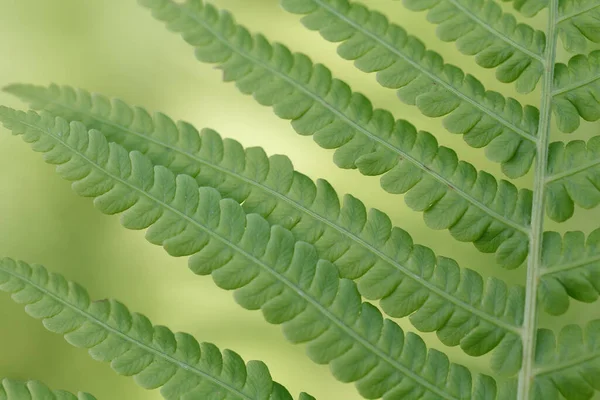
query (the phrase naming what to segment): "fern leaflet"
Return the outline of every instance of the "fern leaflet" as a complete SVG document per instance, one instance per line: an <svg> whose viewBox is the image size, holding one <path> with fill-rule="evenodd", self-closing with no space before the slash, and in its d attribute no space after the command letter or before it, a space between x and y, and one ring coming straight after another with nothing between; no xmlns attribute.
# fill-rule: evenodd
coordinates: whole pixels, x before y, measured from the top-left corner
<svg viewBox="0 0 600 400"><path fill-rule="evenodd" d="M579 128L581 119L592 122L600 119L600 50L591 52L588 56L578 55L571 58L567 64L557 63L555 70L555 78L553 94L553 111L557 125L562 132L571 133Z"/></svg>
<svg viewBox="0 0 600 400"><path fill-rule="evenodd" d="M549 0L501 0L504 2L509 2L513 3L514 8L520 12L527 17L531 17L535 16L538 12L547 7Z"/></svg>
<svg viewBox="0 0 600 400"><path fill-rule="evenodd" d="M554 315L560 315L568 309L570 296L579 301L590 303L597 300L600 289L600 229L595 229L586 240L583 233L578 231L564 233L563 237L555 232L545 232L543 244L543 264L540 272L541 280L539 291L539 296L546 311Z"/></svg>
<svg viewBox="0 0 600 400"><path fill-rule="evenodd" d="M292 400L291 394L282 386L271 380L269 371L264 363L250 360L246 366L239 355L229 350L222 352L214 345L209 343L199 344L190 334L174 333L164 326L153 326L145 316L131 312L120 302L113 300L90 301L87 291L75 283L66 281L61 275L50 273L42 266L5 258L0 261L0 290L11 293L14 301L26 305L27 314L42 320L46 329L63 335L71 345L86 349L95 360L110 362L112 367L119 375L133 376L137 384L146 389L161 388L161 394L166 399L196 398ZM300 397L307 400L312 397Z"/></svg>
<svg viewBox="0 0 600 400"><path fill-rule="evenodd" d="M224 71L224 80L235 80L242 93L252 93L260 103L271 105L280 117L293 120L292 125L300 134L314 134L315 141L323 148L338 148L333 158L339 166L347 168L357 167L365 175L382 175L381 186L390 193L407 193L404 200L412 209L425 212L425 222L433 229L448 229L457 240L474 242L478 249L487 253L495 252L498 263L507 268L517 268L527 256L527 238L531 204L531 191L517 189L507 181L498 182L489 174L475 170L473 166L457 159L456 153L450 149L438 146L433 135L418 131L405 121L395 121L389 111L373 110L369 101L363 95L352 93L345 83L331 78L330 72L322 66L313 64L306 56L298 54L293 55L283 46L269 44L260 34L252 38L246 29L236 24L228 13L217 11L212 5L196 0L180 5L168 0L143 0L142 4L151 7L156 18L166 21L170 29L182 32L185 39L196 47L196 54L201 60L218 64Z"/></svg>
<svg viewBox="0 0 600 400"><path fill-rule="evenodd" d="M543 54L546 43L545 33L522 23L517 23L514 16L502 12L502 8L492 0L434 0L430 1L416 0L403 0L408 9L417 11L428 10L428 21L438 25L437 34L440 39L447 42L456 41L457 47L464 54L475 55L477 64L485 68L496 68L496 78L502 82L516 82L517 92L528 93L534 90L544 71L544 61Z"/></svg>
<svg viewBox="0 0 600 400"><path fill-rule="evenodd" d="M566 50L572 53L582 53L586 51L590 43L600 43L600 4L595 0L563 0L559 2L557 24L558 22L558 33ZM502 0L514 2L515 8L527 16L532 16L548 6L548 0Z"/></svg>
<svg viewBox="0 0 600 400"><path fill-rule="evenodd" d="M411 332L405 335L398 325L387 319L371 304L362 302L354 281L338 278L335 266L318 258L314 246L304 242L296 242L290 232L279 226L270 227L267 221L256 214L245 215L240 205L231 199L222 199L213 188L199 188L195 180L187 175L176 176L164 166L153 166L148 158L136 151L129 153L116 143L109 143L98 130L87 131L83 124L32 112L27 114L0 107L0 117L7 128L20 135L37 151L45 153L45 161L58 165L57 172L66 179L73 181L73 189L82 196L93 197L95 206L105 214L121 213L121 223L128 229L147 229L146 237L152 244L162 245L171 256L190 256L189 267L195 274L210 275L219 287L235 291L235 300L247 310L261 309L268 323L282 324L285 336L294 343L306 343L309 357L316 363L329 364L335 377L342 382L355 382L359 393L368 398L433 395L443 399L473 398L478 391L495 392L495 381L488 376L478 375L472 380L470 372L463 366L450 363L446 355L433 349L427 350L421 338Z"/></svg>
<svg viewBox="0 0 600 400"><path fill-rule="evenodd" d="M546 183L547 196L553 200L546 203L547 213L553 220L562 222L573 216L575 204L585 209L592 209L600 204L600 136L595 136L587 142L579 140L571 141L567 143L555 142L550 144Z"/></svg>
<svg viewBox="0 0 600 400"><path fill-rule="evenodd" d="M558 399L562 397L568 400L583 399L591 399L594 395L594 391L600 391L600 383L597 378L600 371L600 320L595 320L588 323L584 331L579 325L568 325L561 329L557 339L551 330L544 329L538 330L536 358L535 381L533 391L534 398L544 399Z"/></svg>
<svg viewBox="0 0 600 400"><path fill-rule="evenodd" d="M559 15L558 24L560 37L566 50L572 53L584 53L588 48L590 43L600 43L600 4L595 0L566 0L559 3Z"/></svg>
<svg viewBox="0 0 600 400"><path fill-rule="evenodd" d="M316 185L307 177L293 170L290 160L284 156L267 157L260 148L243 149L239 143L230 139L222 140L216 132L206 129L200 134L185 122L175 123L163 114L157 112L152 119L147 112L138 107L131 107L116 98L111 101L100 95L53 85L48 88L25 85L13 85L10 91L30 101L35 108L43 108L65 119L82 121L87 127L100 130L109 140L120 144L129 151L138 150L148 156L155 165L165 165L176 175L184 173L194 177L199 185L215 187L222 196L235 199L247 213L258 213L273 225L278 224L291 231L297 239L315 245L319 257L335 264L342 278L355 279L361 295L370 300L379 300L383 311L394 318L410 315L411 322L421 331L437 331L442 342L449 346L459 345L468 354L475 356L482 355L499 346L505 350L494 353L504 372L518 370L518 365L510 365L511 355L519 352L519 347L513 345L518 338L524 293L520 287L509 287L501 281L491 278L485 283L480 275L469 269L460 270L454 260L436 256L429 248L414 244L408 232L392 226L390 219L383 212L373 209L368 212L361 201L348 194L341 203L337 194L327 181L319 180Z"/></svg>
<svg viewBox="0 0 600 400"><path fill-rule="evenodd" d="M4 378L0 383L0 400L71 400L96 400L95 397L88 393L80 392L76 395L62 390L52 390L42 383L38 381L32 380L25 382L8 379Z"/></svg>
<svg viewBox="0 0 600 400"><path fill-rule="evenodd" d="M290 12L307 15L301 20L310 30L318 30L325 39L334 42L342 42L337 51L344 59L355 60L356 67L365 72L377 72L377 79L382 86L398 90L398 97L407 104L416 105L424 115L431 117L444 117L444 125L450 132L464 135L464 139L470 146L478 148L486 146L486 154L491 160L501 163L503 172L512 178L524 175L530 168L534 158L539 115L538 109L530 106L524 107L513 98L506 99L499 93L485 90L481 82L471 75L466 75L457 67L444 63L441 55L426 49L422 42L406 33L401 27L389 23L386 17L361 5L346 1L324 0L284 0L282 4Z"/></svg>

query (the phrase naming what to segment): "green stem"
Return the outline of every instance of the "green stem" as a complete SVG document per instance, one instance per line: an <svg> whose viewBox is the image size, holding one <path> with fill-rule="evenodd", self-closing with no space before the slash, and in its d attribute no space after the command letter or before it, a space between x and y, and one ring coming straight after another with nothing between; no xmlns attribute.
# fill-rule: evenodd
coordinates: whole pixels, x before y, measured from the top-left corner
<svg viewBox="0 0 600 400"><path fill-rule="evenodd" d="M551 128L551 120L552 92L554 80L554 70L557 42L557 28L558 0L550 0L547 35L547 45L544 64L545 69L541 97L540 120L538 136L533 196L533 203L527 272L526 292L522 343L523 347L522 366L519 377L517 400L529 400L534 382L535 345L537 317L537 296L542 260L542 248L544 223L545 193L548 151Z"/></svg>

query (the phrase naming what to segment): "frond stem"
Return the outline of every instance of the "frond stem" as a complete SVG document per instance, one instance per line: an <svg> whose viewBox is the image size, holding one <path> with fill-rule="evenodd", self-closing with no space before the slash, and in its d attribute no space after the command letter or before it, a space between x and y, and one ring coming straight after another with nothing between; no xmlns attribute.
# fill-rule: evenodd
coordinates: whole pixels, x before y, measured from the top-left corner
<svg viewBox="0 0 600 400"><path fill-rule="evenodd" d="M548 22L548 41L545 55L546 59L541 98L540 119L536 159L536 168L534 178L531 229L529 241L529 253L527 265L527 275L522 342L522 366L519 377L517 400L529 400L534 382L534 373L537 320L537 296L542 260L542 250L544 219L544 211L547 162L551 129L552 93L557 42L557 24L558 0L550 0Z"/></svg>

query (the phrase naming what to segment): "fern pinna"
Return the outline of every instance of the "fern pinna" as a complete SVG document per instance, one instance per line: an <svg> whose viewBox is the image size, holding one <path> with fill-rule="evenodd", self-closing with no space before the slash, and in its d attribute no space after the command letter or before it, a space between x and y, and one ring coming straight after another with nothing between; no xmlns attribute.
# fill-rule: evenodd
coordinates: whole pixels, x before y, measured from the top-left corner
<svg viewBox="0 0 600 400"><path fill-rule="evenodd" d="M197 130L194 126L119 100L68 86L13 84L3 89L31 105L28 113L0 107L0 119L6 128L21 136L68 180L77 194L94 199L94 205L104 214L121 214L121 224L128 229L145 229L147 241L162 246L172 257L188 256L192 273L211 276L218 287L234 291L235 301L248 310L261 310L268 323L280 324L288 341L305 344L308 356L317 364L328 364L336 380L355 383L358 393L366 399L591 399L600 388L600 320L590 320L586 326L556 322L556 331L538 325L541 310L555 317L566 314L572 300L593 304L600 294L600 227L586 235L581 231L556 232L543 228L546 217L559 224L573 218L577 207L593 210L600 202L600 135L586 140L552 141L553 127L564 134L578 131L583 120L596 125L600 117L600 50L600 6L596 0L512 0L513 12L496 0L403 0L405 8L425 12L441 41L455 42L457 49L522 94L539 90L539 104L530 105L486 88L474 75L463 72L377 10L346 0L280 0L284 10L301 15L303 24L337 46L337 53L365 73L376 73L377 82L427 117L441 118L448 132L462 135L468 146L483 149L490 160L499 163L505 177L497 177L459 158L455 150L439 145L434 135L379 108L324 66L236 23L231 14L201 0L139 0L140 4L193 47L196 57L223 70L223 79L288 121L299 135L311 136L320 147L332 150L335 165L379 178L383 191L402 195L409 208L421 212L428 228L447 230L458 241L473 243L480 252L493 253L497 264L506 269L526 268L526 280L516 286L481 274L414 242L409 233L393 224L390 217L349 194L340 196L328 181L311 179L293 168L291 160L283 155L268 156L261 147L247 147L210 129ZM86 291L41 267L6 258L0 262L0 289L8 292L51 331L63 334L70 344L87 348L94 359L109 361L117 373L134 377L143 388L159 388L165 399L293 399L289 391L271 379L265 364L254 360L245 365L238 355L150 323L115 301L90 302ZM475 357L490 353L492 376L452 361L443 352L429 348L418 334L405 332L391 318L407 317L419 332L435 332L441 343ZM59 397L40 383L7 381L0 388L0 399ZM548 14L546 30L530 27L526 19L541 12ZM533 186L519 189L511 180L531 173ZM559 62L560 42L569 55L564 63Z"/></svg>

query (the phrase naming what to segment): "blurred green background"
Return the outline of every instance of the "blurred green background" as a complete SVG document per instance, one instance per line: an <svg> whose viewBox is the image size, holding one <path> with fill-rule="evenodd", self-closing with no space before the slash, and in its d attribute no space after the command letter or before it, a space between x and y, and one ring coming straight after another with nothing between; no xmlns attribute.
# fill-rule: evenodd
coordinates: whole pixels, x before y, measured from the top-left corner
<svg viewBox="0 0 600 400"><path fill-rule="evenodd" d="M516 271L503 271L494 264L493 256L480 254L471 244L455 242L447 232L427 230L420 214L407 209L400 196L387 195L379 188L378 179L338 169L331 160L332 152L320 148L309 138L297 136L288 123L220 79L220 72L195 60L191 48L156 21L133 0L0 0L0 86L15 82L46 84L53 82L85 88L194 123L197 128L210 127L246 146L263 146L269 154L281 153L290 156L298 170L314 178L327 178L340 193L353 193L369 206L385 210L397 225L410 232L417 243L429 245L440 255L455 257L463 267L474 268L486 276L498 276L516 283L524 278L524 267ZM246 359L261 359L268 364L274 377L296 394L303 389L321 399L360 399L352 385L335 382L326 366L314 366L305 355L302 347L285 342L278 327L265 323L260 312L249 312L236 305L230 293L216 288L209 277L197 277L186 268L186 260L170 258L162 249L145 242L142 232L127 231L119 226L118 217L106 217L95 210L90 200L79 197L26 144L0 127L0 255L41 264L85 286L94 298L117 298L132 310L145 314L155 323L193 334L197 339L237 351ZM84 350L71 348L60 336L46 332L41 323L27 316L6 294L0 293L0 377L41 380L54 388L88 391L103 399L160 399L158 391L147 392L137 387L132 379L116 376L107 365L93 361ZM339 78L349 81L354 89L368 95L376 107L384 108L437 136L440 143L455 148L461 158L500 176L499 166L486 161L482 152L468 148L459 137L447 134L440 121L423 118L415 108L402 105L392 91L377 86L373 75L362 74L349 63L337 57L334 46L301 26L298 17L285 13L275 0L214 0L215 5L231 10L240 22L329 66ZM407 12L398 1L370 0L365 3L381 11L419 37L448 60L477 75L489 89L501 91L526 103L537 104L539 92L523 97L494 79L494 72L480 69L471 58L461 56L453 46L435 40L435 27L426 22L425 15ZM561 226L549 224L552 229L583 229L586 233L597 226L598 212L577 210L576 217ZM562 320L583 322L600 316L597 306L579 304ZM487 357L472 360L451 348L452 359L487 372ZM598 124L584 124L584 129L568 138L583 138L598 130ZM24 106L7 94L0 93L0 104L20 108ZM433 334L424 335L429 346L445 349ZM543 315L541 324L552 328L563 324ZM531 184L529 175L515 182L520 188ZM543 29L544 14L530 22ZM398 321L408 331L415 331L407 321Z"/></svg>

